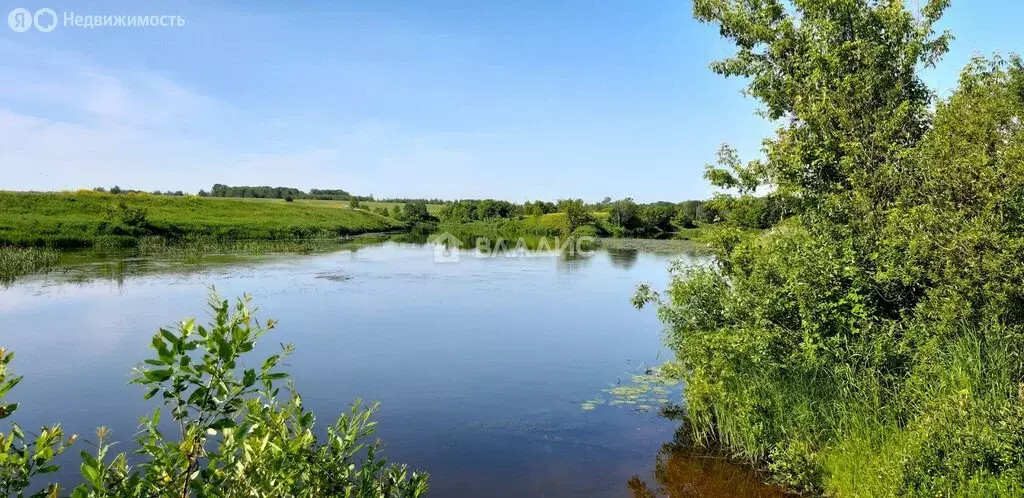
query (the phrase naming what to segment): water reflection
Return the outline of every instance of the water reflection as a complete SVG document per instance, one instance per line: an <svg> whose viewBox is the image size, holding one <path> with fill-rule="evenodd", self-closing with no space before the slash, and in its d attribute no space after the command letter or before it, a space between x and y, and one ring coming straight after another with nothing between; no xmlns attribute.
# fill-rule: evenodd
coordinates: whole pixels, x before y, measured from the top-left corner
<svg viewBox="0 0 1024 498"><path fill-rule="evenodd" d="M297 255L316 255L347 252L354 257L365 249L393 244L420 247L435 243L431 235L404 233L403 234L371 235L335 240L199 242L170 243L165 241L151 241L129 249L103 247L63 253L60 268L38 277L47 285L84 284L97 280L112 282L121 288L128 279L148 276L165 275L184 278L228 272L283 260ZM609 246L607 241L562 239L555 237L528 236L517 238L467 236L463 239L447 239L441 244L450 245L455 240L464 257L504 259L511 258L551 258L560 271L575 272L587 267L595 254L606 251L614 268L629 270L635 266L642 252L659 253L647 247L661 248L663 254L674 253L694 258L688 247L680 246L674 241L645 241L644 249Z"/></svg>
<svg viewBox="0 0 1024 498"><path fill-rule="evenodd" d="M778 488L764 483L761 477L750 467L734 463L723 452L706 449L696 445L690 436L691 432L688 427L682 426L676 430L674 440L664 445L657 454L653 476L655 484L651 484L635 474L627 483L632 498L673 498L696 497L709 498L722 497L779 498L789 496Z"/></svg>
<svg viewBox="0 0 1024 498"><path fill-rule="evenodd" d="M635 249L623 249L609 248L607 251L612 265L618 268L629 269L635 265L639 257L639 251Z"/></svg>

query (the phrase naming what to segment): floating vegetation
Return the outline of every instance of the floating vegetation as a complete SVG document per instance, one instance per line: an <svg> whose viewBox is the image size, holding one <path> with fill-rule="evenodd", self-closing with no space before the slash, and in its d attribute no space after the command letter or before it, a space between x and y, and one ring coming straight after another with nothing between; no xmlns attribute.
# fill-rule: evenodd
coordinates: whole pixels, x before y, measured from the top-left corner
<svg viewBox="0 0 1024 498"><path fill-rule="evenodd" d="M659 409L670 403L672 396L672 391L679 387L681 383L678 373L678 367L675 363L669 362L664 365L653 368L639 368L640 373L630 372L630 380L625 383L620 381L601 391L605 394L586 401L581 404L581 410L590 411L601 405L618 406L627 406L637 411L651 412Z"/></svg>
<svg viewBox="0 0 1024 498"><path fill-rule="evenodd" d="M334 282L341 282L349 280L352 278L350 275L339 272L321 272L314 278L322 279Z"/></svg>
<svg viewBox="0 0 1024 498"><path fill-rule="evenodd" d="M622 251L626 250L660 254L685 254L696 256L709 253L708 245L691 240L671 239L643 239L621 238L603 238L598 241L603 249Z"/></svg>

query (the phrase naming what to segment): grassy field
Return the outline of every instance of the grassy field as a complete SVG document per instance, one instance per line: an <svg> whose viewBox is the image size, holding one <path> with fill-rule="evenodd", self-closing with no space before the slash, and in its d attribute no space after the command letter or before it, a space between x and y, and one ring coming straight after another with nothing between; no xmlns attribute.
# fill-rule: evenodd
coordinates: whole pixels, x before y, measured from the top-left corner
<svg viewBox="0 0 1024 498"><path fill-rule="evenodd" d="M158 196L147 194L125 194L115 195L88 191L50 193L0 192L0 245L67 247L85 247L105 239L128 240L155 235L173 239L211 238L219 240L257 239L274 240L324 238L403 229L401 222L363 210L351 210L346 202L303 200L289 203L284 200Z"/></svg>

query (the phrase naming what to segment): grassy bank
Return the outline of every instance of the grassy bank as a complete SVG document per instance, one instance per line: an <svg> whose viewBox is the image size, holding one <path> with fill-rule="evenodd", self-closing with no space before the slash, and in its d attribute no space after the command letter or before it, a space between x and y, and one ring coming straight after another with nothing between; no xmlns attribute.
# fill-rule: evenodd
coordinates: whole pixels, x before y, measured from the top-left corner
<svg viewBox="0 0 1024 498"><path fill-rule="evenodd" d="M141 237L156 235L171 239L209 238L223 240L252 239L281 240L335 237L365 233L390 231L405 228L400 222L363 210L353 210L341 201L303 201L289 202L273 199L248 199L159 196L144 194L111 194L83 191L51 193L17 192L0 192L0 245L48 247L89 247L99 242L112 240L130 244Z"/></svg>
<svg viewBox="0 0 1024 498"><path fill-rule="evenodd" d="M438 225L437 231L450 233L461 239L465 237L515 237L524 235L545 236L559 236L568 232L568 222L564 213L552 213L539 216L530 216L521 218L497 219L464 223L442 223Z"/></svg>

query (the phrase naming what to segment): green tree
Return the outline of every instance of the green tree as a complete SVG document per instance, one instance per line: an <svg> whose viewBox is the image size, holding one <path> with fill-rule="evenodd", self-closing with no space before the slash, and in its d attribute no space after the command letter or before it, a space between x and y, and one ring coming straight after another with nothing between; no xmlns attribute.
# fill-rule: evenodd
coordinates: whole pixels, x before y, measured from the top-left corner
<svg viewBox="0 0 1024 498"><path fill-rule="evenodd" d="M639 213L639 217L644 233L668 232L673 230L672 221L676 208L674 204L667 202L657 202L641 206Z"/></svg>
<svg viewBox="0 0 1024 498"><path fill-rule="evenodd" d="M716 223L720 221L720 213L718 208L714 204L707 202L701 202L696 206L695 213L695 223L704 225Z"/></svg>
<svg viewBox="0 0 1024 498"><path fill-rule="evenodd" d="M785 0L694 0L694 14L699 20L719 25L722 35L736 43L738 51L733 57L713 63L712 69L719 74L749 78L748 93L763 103L762 115L786 122L775 139L765 141L768 159L741 166L733 150L724 147L719 157L724 168L710 168L707 175L714 185L750 193L761 183L773 184L784 194L793 194L812 205L829 202L843 205L841 212L825 211L840 221L879 202L892 201L893 183L899 181L897 172L905 151L921 138L929 122L928 106L932 95L916 73L919 67L933 65L946 51L951 34L935 34L934 27L950 0L929 0L916 17L900 2L867 0L810 0L797 2L790 8ZM868 196L854 196L855 191Z"/></svg>
<svg viewBox="0 0 1024 498"><path fill-rule="evenodd" d="M412 201L405 204L403 209L405 221L412 223L437 221L437 219L429 214L426 203L421 201Z"/></svg>
<svg viewBox="0 0 1024 498"><path fill-rule="evenodd" d="M567 226L570 234L574 232L579 228L587 224L592 222L592 217L584 202L580 199L564 199L557 202L559 212L566 213L568 223Z"/></svg>
<svg viewBox="0 0 1024 498"><path fill-rule="evenodd" d="M714 24L737 45L737 55L712 65L719 74L748 78L747 91L761 102L763 115L780 122L777 136L765 142L765 159L743 164L732 149L722 148L718 165L707 168L707 180L736 194L706 205L730 221L710 234L716 265L676 269L667 291L659 296L642 287L636 303L656 302L687 387L687 410L692 427L701 439L717 439L734 452L765 463L784 484L816 493L843 495L853 492L916 496L1013 494L1024 471L1024 457L1015 441L1024 440L1024 410L1017 409L1024 366L1008 359L1024 355L1024 316L1019 313L1024 273L1017 261L1024 257L1024 166L1024 76L1019 59L974 62L964 73L959 90L931 113L932 97L917 72L935 63L947 47L951 35L933 30L949 1L929 0L916 15L901 1L839 0L694 0L696 18ZM734 228L784 218L795 214L760 236L747 235ZM868 458L891 450L899 454L890 461ZM753 197L765 186L771 186L768 197Z"/></svg>
<svg viewBox="0 0 1024 498"><path fill-rule="evenodd" d="M672 222L678 227L683 229L696 228L697 224L697 209L701 202L696 200L690 200L680 203Z"/></svg>
<svg viewBox="0 0 1024 498"><path fill-rule="evenodd" d="M641 227L640 215L640 207L634 202L632 198L626 198L624 199L612 202L609 206L609 221L616 226L620 227L631 233Z"/></svg>

